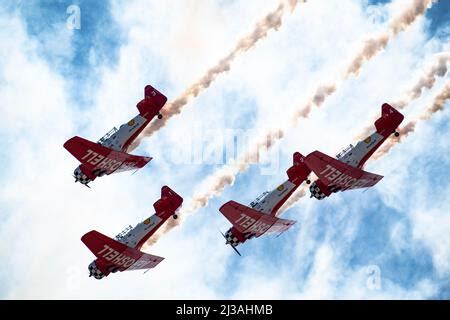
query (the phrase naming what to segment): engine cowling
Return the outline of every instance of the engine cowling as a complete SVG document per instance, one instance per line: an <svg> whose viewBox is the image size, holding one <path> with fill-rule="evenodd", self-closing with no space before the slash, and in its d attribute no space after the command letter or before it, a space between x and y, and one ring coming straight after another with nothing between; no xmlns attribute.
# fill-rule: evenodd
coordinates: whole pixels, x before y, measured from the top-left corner
<svg viewBox="0 0 450 320"><path fill-rule="evenodd" d="M315 197L316 199L320 200L324 199L327 195L321 190L316 181L312 183L309 188L311 193L311 197Z"/></svg>
<svg viewBox="0 0 450 320"><path fill-rule="evenodd" d="M83 173L80 166L78 166L74 171L74 176L76 180L75 182L79 182L86 185L90 182L92 181L88 176Z"/></svg>
<svg viewBox="0 0 450 320"><path fill-rule="evenodd" d="M106 276L98 269L98 268L95 263L95 261L91 262L88 267L89 273L90 271L89 277L94 276L95 279L101 279Z"/></svg>
<svg viewBox="0 0 450 320"><path fill-rule="evenodd" d="M230 244L235 247L241 243L242 243L232 232L232 228L230 228L225 234L226 244Z"/></svg>

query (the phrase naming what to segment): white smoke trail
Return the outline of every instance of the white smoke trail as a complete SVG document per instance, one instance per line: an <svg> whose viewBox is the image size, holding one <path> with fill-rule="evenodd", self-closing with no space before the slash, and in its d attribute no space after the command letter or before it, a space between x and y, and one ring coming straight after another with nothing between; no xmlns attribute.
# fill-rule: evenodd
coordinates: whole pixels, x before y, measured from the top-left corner
<svg viewBox="0 0 450 320"><path fill-rule="evenodd" d="M158 121L152 122L140 135L133 143L130 147L130 151L136 148L144 138L150 136L161 128L165 126L172 117L180 113L185 106L194 98L198 96L201 92L208 88L215 79L221 74L230 70L231 63L239 56L255 46L258 41L266 37L271 29L277 30L282 24L282 19L285 14L294 10L298 3L304 3L308 0L282 0L278 7L273 11L257 22L252 32L240 39L237 44L231 52L217 63L214 67L210 68L200 79L188 88L177 98L173 101L168 103L161 111L163 118Z"/></svg>
<svg viewBox="0 0 450 320"><path fill-rule="evenodd" d="M221 193L224 188L234 182L237 173L245 171L249 164L248 159L253 159L258 158L257 152L262 148L270 149L275 143L283 138L285 131L285 126L266 132L257 144L258 148L253 149L244 155L237 164L225 166L207 179L212 182L206 192L194 197L193 202L192 209L187 212L192 212L207 205L208 199ZM404 11L400 16L394 19L390 26L390 33L386 33L388 40L402 30L415 21L418 16L423 15L428 4L432 3L432 0L424 1L418 1L414 0L411 6ZM307 118L310 112L314 106L318 107L323 104L327 97L336 91L337 87L337 83L326 85L319 85L314 93L307 102L304 107L297 111L290 126L294 127L300 118ZM374 56L381 49L380 45L374 46L372 40L367 40L363 48L352 61L351 65L348 70L344 75L344 79L351 74L356 73L361 69L364 61ZM384 45L386 47L387 41Z"/></svg>
<svg viewBox="0 0 450 320"><path fill-rule="evenodd" d="M416 120L412 120L398 130L401 135L397 138L392 138L384 143L382 147L370 158L376 160L387 154L396 144L406 138L410 133L414 132L418 121L428 120L433 114L443 109L447 100L450 99L450 83L448 83L440 93L436 96L432 105L425 110ZM420 97L423 88L432 88L435 83L437 76L442 77L446 75L448 68L448 64L450 61L450 53L444 53L438 55L437 63L433 64L415 84L411 90L409 90L401 104L393 104L401 109L407 106L411 101ZM305 187L296 191L280 209L280 214L295 205L298 200L307 194L305 191L308 187ZM373 130L373 125L362 130L362 133L358 135L361 139L369 135L371 130Z"/></svg>
<svg viewBox="0 0 450 320"><path fill-rule="evenodd" d="M414 84L410 90L406 93L404 97L391 104L398 109L404 109L408 105L414 100L420 98L422 94L424 89L431 89L434 85L438 77L443 77L447 75L450 64L450 52L443 52L435 55L434 60L421 74L419 78ZM369 125L354 139L361 140L365 138L372 133L373 129L373 125ZM377 118L375 115L371 123L373 123Z"/></svg>
<svg viewBox="0 0 450 320"><path fill-rule="evenodd" d="M393 138L385 142L381 148L373 155L371 159L376 160L387 154L396 144L406 138L410 133L414 132L418 121L428 120L433 114L443 109L447 100L450 99L450 83L448 83L440 93L436 96L432 105L425 110L416 120L412 120L398 130L401 135L397 138ZM408 98L402 100L404 104L400 104L400 108L404 108L411 101L420 97L423 88L431 89L436 80L436 76L443 77L447 72L448 65L447 64L450 60L450 53L438 54L439 59L437 63L432 66L420 79L406 95ZM297 190L280 209L279 214L294 206L302 197L306 195L307 186L302 187ZM359 137L365 137L371 132L368 130L373 130L372 125L371 127L365 128Z"/></svg>
<svg viewBox="0 0 450 320"><path fill-rule="evenodd" d="M410 121L404 126L399 129L400 136L385 142L385 144L374 154L372 158L376 160L387 154L396 144L404 139L410 134L415 131L417 122L424 121L431 119L432 115L441 110L445 107L446 102L450 99L450 82L448 82L441 91L437 94L432 103L420 116L415 119Z"/></svg>
<svg viewBox="0 0 450 320"><path fill-rule="evenodd" d="M389 31L377 37L367 39L362 48L352 60L346 71L343 75L341 81L347 79L349 76L358 74L365 62L369 60L386 47L390 40L413 23L416 19L424 14L427 8L437 1L435 0L413 0L411 5L404 10L398 17L394 18L389 27ZM194 212L207 205L210 198L220 195L225 187L234 183L237 174L246 170L250 162L245 160L259 158L255 151L250 151L240 158L242 160L235 164L225 166L208 178L209 183L206 191L199 193L192 199L192 203L187 209L183 209L180 213L184 216ZM339 81L325 85L319 84L313 95L308 99L303 108L299 108L292 117L291 127L296 126L299 120L308 117L313 107L320 107L330 95L334 93L338 87ZM286 123L283 126L274 130L272 129L263 135L257 144L259 146L266 146L268 150L285 135ZM170 226L167 225L162 234L170 231L174 226L178 225L182 222L180 221ZM268 144L269 137L271 138Z"/></svg>
<svg viewBox="0 0 450 320"><path fill-rule="evenodd" d="M280 215L287 210L292 207L302 198L307 194L308 189L308 185L303 185L297 189L285 203L281 206L277 215Z"/></svg>
<svg viewBox="0 0 450 320"><path fill-rule="evenodd" d="M357 56L352 61L347 71L347 76L354 74L358 74L364 62L369 60L376 54L385 48L391 39L411 25L418 17L423 15L429 6L438 1L436 0L413 0L411 5L396 18L391 22L388 31L383 33L377 37L366 40L364 45Z"/></svg>

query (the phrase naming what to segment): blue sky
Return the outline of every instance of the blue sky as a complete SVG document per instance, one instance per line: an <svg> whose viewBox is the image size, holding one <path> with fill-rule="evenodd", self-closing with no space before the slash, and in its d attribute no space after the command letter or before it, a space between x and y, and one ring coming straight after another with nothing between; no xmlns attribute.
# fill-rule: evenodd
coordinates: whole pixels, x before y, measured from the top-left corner
<svg viewBox="0 0 450 320"><path fill-rule="evenodd" d="M335 81L366 39L385 31L390 20L401 12L412 0L376 1L339 0L299 3L293 12L283 16L283 25L233 61L229 71L222 74L163 128L145 141L133 153L154 156L151 163L135 175L118 174L95 181L91 190L75 185L70 176L77 163L61 146L73 134L93 140L135 115L135 105L142 97L144 84L150 83L173 100L231 50L240 38L251 30L257 21L276 8L279 1L212 1L207 4L192 0L167 4L138 1L26 1L0 6L0 37L5 45L0 51L0 104L2 109L1 150L3 186L0 192L2 218L0 232L14 244L1 246L0 259L7 262L0 276L0 298L66 298L145 299L180 298L369 299L390 298L449 299L450 250L449 181L443 173L449 172L449 105L430 119L418 123L416 130L381 159L368 162L367 170L386 176L374 189L337 194L321 202L304 197L282 215L298 223L280 237L263 237L242 245L240 258L224 244L219 232L230 227L217 209L230 198L245 204L284 181L295 150L306 154L316 149L332 154L355 140L355 136L379 114L380 104L401 98L434 60L435 54L449 51L450 3L441 0L364 65L359 74L339 83L338 90L295 127L289 128L292 112L297 110L320 83ZM262 165L255 164L235 176L234 184L210 199L208 205L185 216L181 226L172 230L146 251L166 257L166 261L143 276L138 272L116 274L99 282L87 278L87 266L93 257L78 239L92 228L111 236L149 216L161 186L167 184L184 197L186 208L195 195L208 191L210 179L226 165L180 160L183 151L192 154L192 147L222 149L221 133L238 132L254 137L271 127L285 127L285 136L268 155L279 160L279 167L269 175L263 174ZM403 110L405 122L416 118L449 81L447 73ZM81 8L81 30L66 29L67 7L74 4ZM369 268L375 266L381 270L381 287L374 290L367 286Z"/></svg>

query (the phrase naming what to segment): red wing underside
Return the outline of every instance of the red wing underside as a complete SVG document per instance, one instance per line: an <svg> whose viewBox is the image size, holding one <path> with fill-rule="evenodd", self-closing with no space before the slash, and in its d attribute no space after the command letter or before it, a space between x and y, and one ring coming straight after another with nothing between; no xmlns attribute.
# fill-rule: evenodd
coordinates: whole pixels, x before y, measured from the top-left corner
<svg viewBox="0 0 450 320"><path fill-rule="evenodd" d="M318 151L314 151L306 157L306 164L318 177L327 187L339 187L342 191L350 189L366 188L373 186L381 180L383 176L378 175L360 170L362 169L355 168L344 163Z"/></svg>
<svg viewBox="0 0 450 320"><path fill-rule="evenodd" d="M264 234L268 234L277 232L282 233L291 227L296 221L277 218L263 213L233 201L229 201L218 210L229 220L238 231L244 234L250 233L258 237Z"/></svg>
<svg viewBox="0 0 450 320"><path fill-rule="evenodd" d="M138 169L143 167L153 158L149 157L137 156L113 150L105 147L101 145L76 136L67 141L64 146L70 153L92 172L97 169L106 172L106 174L110 174L114 172L120 172Z"/></svg>
<svg viewBox="0 0 450 320"><path fill-rule="evenodd" d="M108 268L113 267L117 267L119 271L145 269L153 268L161 262L164 258L148 254L127 246L100 233L94 230L87 233L81 238L83 242L94 254Z"/></svg>

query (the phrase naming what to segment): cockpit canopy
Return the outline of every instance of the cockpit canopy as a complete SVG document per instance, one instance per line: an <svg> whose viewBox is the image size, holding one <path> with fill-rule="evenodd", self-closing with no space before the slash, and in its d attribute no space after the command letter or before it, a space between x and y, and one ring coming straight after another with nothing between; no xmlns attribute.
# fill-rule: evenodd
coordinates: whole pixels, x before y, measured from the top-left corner
<svg viewBox="0 0 450 320"><path fill-rule="evenodd" d="M341 152L336 155L336 159L339 159L345 156L346 152L347 153L355 147L351 144L346 148L344 148Z"/></svg>
<svg viewBox="0 0 450 320"><path fill-rule="evenodd" d="M270 192L268 191L266 191L263 193L252 202L250 203L250 207L254 208L257 204L263 200Z"/></svg>

